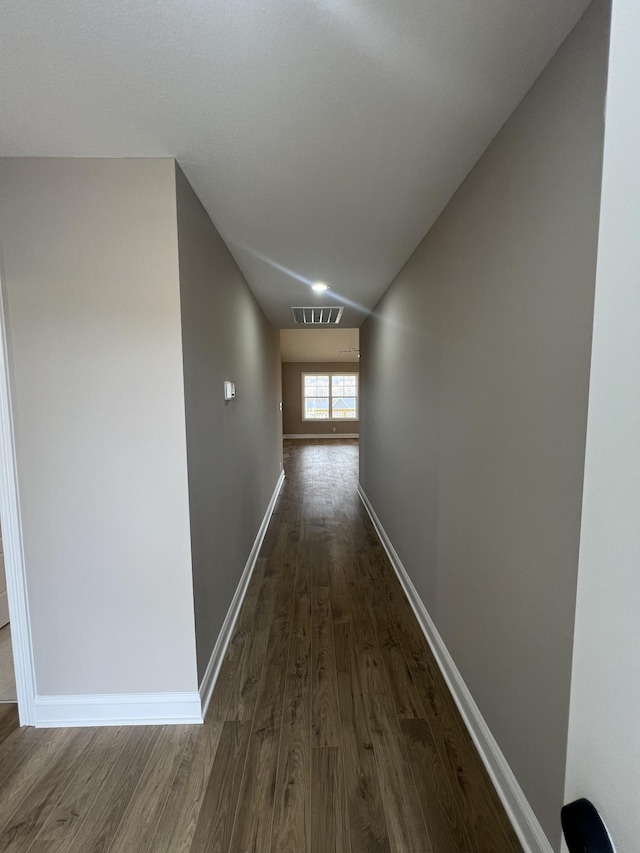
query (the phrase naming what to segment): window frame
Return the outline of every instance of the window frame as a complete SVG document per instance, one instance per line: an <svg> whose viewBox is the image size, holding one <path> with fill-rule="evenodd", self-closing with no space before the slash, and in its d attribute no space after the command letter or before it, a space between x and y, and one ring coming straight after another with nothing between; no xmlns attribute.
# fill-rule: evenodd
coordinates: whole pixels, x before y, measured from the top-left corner
<svg viewBox="0 0 640 853"><path fill-rule="evenodd" d="M303 422L308 423L319 422L317 423L340 422L355 422L359 421L359 371L343 371L323 372L319 371L309 372L301 372L301 418ZM306 398L305 391L305 378L308 377L318 377L320 376L329 378L329 394L327 398L329 402L329 412L332 412L332 403L333 399L332 388L332 377L338 377L355 376L355 380L356 392L355 397L356 403L355 407L356 411L356 416L352 418L343 418L330 416L325 418L311 417L313 418L306 417L306 411L305 402Z"/></svg>

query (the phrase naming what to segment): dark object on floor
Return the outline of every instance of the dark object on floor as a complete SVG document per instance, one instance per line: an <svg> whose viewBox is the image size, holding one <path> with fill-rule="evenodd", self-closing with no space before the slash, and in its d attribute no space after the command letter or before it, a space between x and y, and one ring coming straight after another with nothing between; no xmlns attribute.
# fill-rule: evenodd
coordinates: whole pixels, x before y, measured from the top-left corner
<svg viewBox="0 0 640 853"><path fill-rule="evenodd" d="M564 834L570 853L615 853L608 833L597 811L591 802L586 799L579 799L563 807L561 811L561 821Z"/></svg>

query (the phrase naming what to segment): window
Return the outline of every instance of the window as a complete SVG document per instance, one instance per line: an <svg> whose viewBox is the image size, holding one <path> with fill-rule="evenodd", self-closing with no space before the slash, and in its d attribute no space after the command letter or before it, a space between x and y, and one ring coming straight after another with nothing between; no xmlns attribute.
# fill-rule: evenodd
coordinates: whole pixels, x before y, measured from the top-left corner
<svg viewBox="0 0 640 853"><path fill-rule="evenodd" d="M303 373L302 381L303 420L358 420L358 374L315 374Z"/></svg>

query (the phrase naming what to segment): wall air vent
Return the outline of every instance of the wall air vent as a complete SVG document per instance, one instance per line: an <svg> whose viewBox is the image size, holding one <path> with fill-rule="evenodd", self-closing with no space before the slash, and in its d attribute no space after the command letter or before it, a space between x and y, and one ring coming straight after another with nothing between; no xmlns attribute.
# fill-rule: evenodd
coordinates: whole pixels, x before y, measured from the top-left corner
<svg viewBox="0 0 640 853"><path fill-rule="evenodd" d="M292 311L295 323L299 324L314 325L335 325L339 323L344 309L343 306L318 306L314 307L292 307Z"/></svg>

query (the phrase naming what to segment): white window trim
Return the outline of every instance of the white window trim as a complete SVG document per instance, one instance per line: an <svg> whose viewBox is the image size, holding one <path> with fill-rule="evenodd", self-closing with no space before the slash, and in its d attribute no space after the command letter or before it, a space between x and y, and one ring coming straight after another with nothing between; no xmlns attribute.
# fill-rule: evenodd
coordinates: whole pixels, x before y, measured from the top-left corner
<svg viewBox="0 0 640 853"><path fill-rule="evenodd" d="M338 423L359 422L359 371L330 372L316 371L313 372L303 372L301 375L301 399L302 421L309 423L315 422L322 423L333 422ZM305 417L305 378L308 376L329 376L329 409L331 412L331 403L332 399L331 390L331 381L332 377L343 376L356 376L356 418L336 418L332 417L322 418L309 418Z"/></svg>

